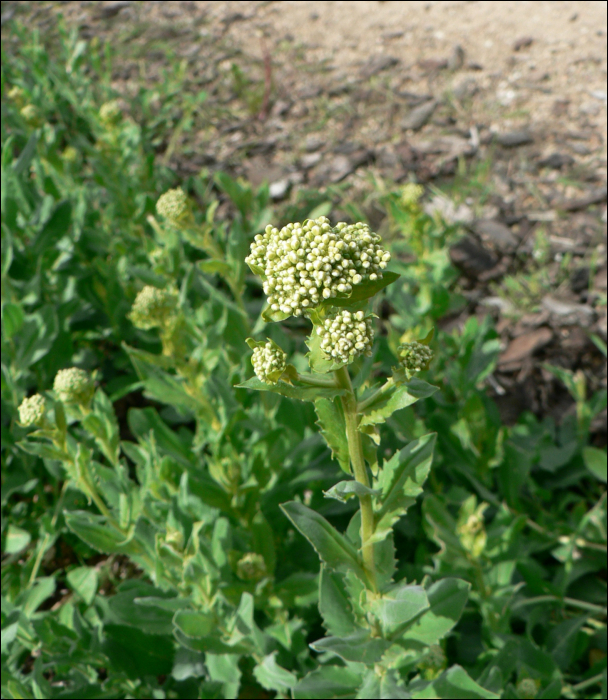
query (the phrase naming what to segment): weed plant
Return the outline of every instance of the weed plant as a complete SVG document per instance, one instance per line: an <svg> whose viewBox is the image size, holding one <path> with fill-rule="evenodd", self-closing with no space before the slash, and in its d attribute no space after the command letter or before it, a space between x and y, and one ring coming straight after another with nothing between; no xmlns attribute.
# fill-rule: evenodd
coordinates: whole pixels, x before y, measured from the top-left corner
<svg viewBox="0 0 608 700"><path fill-rule="evenodd" d="M576 408L558 424L526 412L514 426L501 425L498 409L485 390L501 347L490 319L470 318L461 332L431 331L442 316L463 306L445 244L459 233L422 213L416 186L384 191L380 198L390 220L390 264L376 279L366 276L332 296L308 294L314 310L298 316L265 304L266 272L244 262L271 222L313 219L322 230L329 205L313 195L286 213L270 208L268 192L222 174L177 181L159 150L179 127L167 116L180 106L179 70L168 70L160 86L141 87L133 106L112 92L110 56L102 47L63 32L50 50L35 31L20 28L18 49L2 56L2 698L234 698L239 697L348 698L595 698L606 697L606 453L589 443L590 422L606 405L606 392L588 396L584 375L550 367L571 392ZM163 93L162 115L148 107Z"/></svg>

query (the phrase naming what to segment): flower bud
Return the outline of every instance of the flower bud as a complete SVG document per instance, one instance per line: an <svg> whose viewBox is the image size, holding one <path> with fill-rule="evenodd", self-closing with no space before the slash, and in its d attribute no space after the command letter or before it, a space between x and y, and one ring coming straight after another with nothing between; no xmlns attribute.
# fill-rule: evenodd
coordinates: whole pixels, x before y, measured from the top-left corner
<svg viewBox="0 0 608 700"><path fill-rule="evenodd" d="M79 368L72 367L68 369L60 370L55 377L53 388L58 398L65 403L71 403L83 405L87 405L91 400L95 389L93 380L87 372Z"/></svg>
<svg viewBox="0 0 608 700"><path fill-rule="evenodd" d="M398 351L398 355L400 362L404 368L409 379L417 372L428 369L429 365L433 358L434 354L432 350L426 345L415 341L410 343L406 343L399 346Z"/></svg>
<svg viewBox="0 0 608 700"><path fill-rule="evenodd" d="M237 576L244 581L256 581L262 579L267 575L267 571L264 559L260 554L251 552L244 555L237 563Z"/></svg>
<svg viewBox="0 0 608 700"><path fill-rule="evenodd" d="M191 213L187 197L184 191L180 187L166 191L157 201L156 208L158 214L174 224L180 224L185 222L189 217Z"/></svg>
<svg viewBox="0 0 608 700"><path fill-rule="evenodd" d="M402 188L401 195L401 203L408 209L416 209L420 199L424 193L424 186L414 183L408 183Z"/></svg>
<svg viewBox="0 0 608 700"><path fill-rule="evenodd" d="M528 699L532 699L536 697L539 687L539 686L535 680L531 678L522 678L517 685L517 692L520 698Z"/></svg>
<svg viewBox="0 0 608 700"><path fill-rule="evenodd" d="M178 299L176 292L171 290L161 289L147 285L138 294L134 302L129 316L134 325L138 328L146 330L156 327L163 327L174 314Z"/></svg>
<svg viewBox="0 0 608 700"><path fill-rule="evenodd" d="M107 126L114 124L118 121L121 115L121 111L118 100L112 100L105 103L100 107L99 116L100 121Z"/></svg>
<svg viewBox="0 0 608 700"><path fill-rule="evenodd" d="M18 408L19 416L19 420L22 426L27 427L34 425L40 425L43 423L45 415L46 403L45 399L40 394L36 394L23 400Z"/></svg>
<svg viewBox="0 0 608 700"><path fill-rule="evenodd" d="M324 353L337 362L350 363L359 355L364 354L370 356L372 347L374 335L370 317L365 319L362 311L352 313L347 310L343 309L331 313L316 330L321 339L320 346Z"/></svg>
<svg viewBox="0 0 608 700"><path fill-rule="evenodd" d="M255 374L262 382L272 385L276 384L280 378L286 367L286 354L275 344L269 341L264 345L259 347L255 347L253 351L252 362Z"/></svg>

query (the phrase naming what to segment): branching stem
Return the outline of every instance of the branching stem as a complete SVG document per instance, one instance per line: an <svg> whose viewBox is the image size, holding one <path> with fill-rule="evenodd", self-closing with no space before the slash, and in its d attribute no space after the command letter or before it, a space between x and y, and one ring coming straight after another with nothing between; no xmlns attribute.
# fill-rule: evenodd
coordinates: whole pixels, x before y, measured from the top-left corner
<svg viewBox="0 0 608 700"><path fill-rule="evenodd" d="M347 438L351 462L355 478L360 483L368 488L370 484L365 465L361 435L358 429L358 419L357 402L348 370L345 366L334 372L339 385L347 391L341 398L345 416ZM371 587L375 591L377 587L373 543L370 541L374 533L375 527L371 495L359 496L361 512L361 535L363 564L368 576Z"/></svg>

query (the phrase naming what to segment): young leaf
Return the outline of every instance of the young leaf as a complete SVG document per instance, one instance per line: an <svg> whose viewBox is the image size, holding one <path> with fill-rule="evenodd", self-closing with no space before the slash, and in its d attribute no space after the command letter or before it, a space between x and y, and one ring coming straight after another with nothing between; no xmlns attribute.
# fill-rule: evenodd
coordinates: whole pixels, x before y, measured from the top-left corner
<svg viewBox="0 0 608 700"><path fill-rule="evenodd" d="M294 700L317 700L322 697L328 700L353 698L361 683L362 678L359 671L355 667L321 666L307 675L293 688L292 692Z"/></svg>
<svg viewBox="0 0 608 700"><path fill-rule="evenodd" d="M368 664L373 664L379 662L386 650L391 646L391 642L380 638L372 638L368 631L360 631L346 637L326 637L309 645L317 652L331 652L337 655L345 661L349 661Z"/></svg>
<svg viewBox="0 0 608 700"><path fill-rule="evenodd" d="M321 348L321 338L316 331L315 325L311 334L306 341L309 351L306 355L313 371L319 373L326 373L337 370L345 364L344 362L338 362L327 355Z"/></svg>
<svg viewBox="0 0 608 700"><path fill-rule="evenodd" d="M600 480L606 483L607 479L607 456L605 451L597 448L588 446L583 449L583 457L585 465L589 471L595 475Z"/></svg>
<svg viewBox="0 0 608 700"><path fill-rule="evenodd" d="M394 699L398 700L410 698L412 697L403 687L398 684L400 681L398 674L395 670L391 669L381 674L377 674L375 670L369 669L367 673L356 697L362 700L383 700Z"/></svg>
<svg viewBox="0 0 608 700"><path fill-rule="evenodd" d="M328 490L323 492L325 497L334 499L344 503L350 498L356 496L360 497L362 496L369 495L377 497L381 492L379 489L373 490L354 480L349 481L341 481Z"/></svg>
<svg viewBox="0 0 608 700"><path fill-rule="evenodd" d="M467 600L471 586L468 582L455 578L446 578L438 581L431 586L426 593L430 607L404 634L403 639L414 640L430 645L437 644L455 625L459 620Z"/></svg>
<svg viewBox="0 0 608 700"><path fill-rule="evenodd" d="M497 700L500 696L484 688L474 681L460 665L454 665L428 684L422 689L412 693L412 698L424 698L433 697L450 699L471 698L475 698L491 700Z"/></svg>
<svg viewBox="0 0 608 700"><path fill-rule="evenodd" d="M372 280L367 279L358 284L353 286L352 293L348 296L338 296L321 302L321 307L350 307L356 303L369 299L383 289L397 280L401 275L388 271L384 271L381 279Z"/></svg>
<svg viewBox="0 0 608 700"><path fill-rule="evenodd" d="M324 398L320 398L315 401L315 409L318 419L317 424L320 430L332 452L332 458L337 460L342 470L349 475L351 474L350 465L350 458L346 433L345 419L341 402Z"/></svg>
<svg viewBox="0 0 608 700"><path fill-rule="evenodd" d="M388 637L395 637L399 635L400 631L418 617L429 608L429 602L425 591L421 586L404 584L400 582L393 586L379 598L371 602L370 608L379 621L384 635Z"/></svg>
<svg viewBox="0 0 608 700"><path fill-rule="evenodd" d="M68 572L66 577L69 585L84 601L88 606L94 600L98 585L98 571L93 567L84 566L75 568Z"/></svg>
<svg viewBox="0 0 608 700"><path fill-rule="evenodd" d="M301 386L296 386L280 381L275 385L266 384L256 377L253 377L238 385L234 388L239 388L252 389L260 391L267 391L280 394L287 397L304 401L315 401L319 398L333 399L337 396L344 394L344 389L336 388L316 387L307 385Z"/></svg>
<svg viewBox="0 0 608 700"><path fill-rule="evenodd" d="M357 552L353 546L319 514L300 503L294 501L281 504L281 508L297 529L310 541L322 560L329 568L339 571L352 570L360 579L365 580L365 574L360 562Z"/></svg>
<svg viewBox="0 0 608 700"><path fill-rule="evenodd" d="M319 586L319 610L324 621L324 626L330 634L338 637L346 636L355 632L356 628L355 618L346 593L344 578L341 574L334 572L322 565Z"/></svg>
<svg viewBox="0 0 608 700"><path fill-rule="evenodd" d="M366 407L360 422L360 426L376 425L382 423L396 411L411 405L421 399L428 398L438 390L438 387L433 386L415 377L407 383L389 387L385 392L380 393L374 401Z"/></svg>
<svg viewBox="0 0 608 700"><path fill-rule="evenodd" d="M394 455L383 467L378 478L374 480L374 486L382 489L381 503L376 512L376 527L374 535L374 541L380 541L386 537L395 521L403 515L421 492L430 469L435 441L436 434L430 433L410 443L402 450Z"/></svg>
<svg viewBox="0 0 608 700"><path fill-rule="evenodd" d="M284 692L296 686L297 682L297 677L292 673L283 668L277 664L275 658L277 653L276 651L271 654L267 655L262 662L256 665L253 671L255 677L260 684L267 690L273 690L279 692Z"/></svg>

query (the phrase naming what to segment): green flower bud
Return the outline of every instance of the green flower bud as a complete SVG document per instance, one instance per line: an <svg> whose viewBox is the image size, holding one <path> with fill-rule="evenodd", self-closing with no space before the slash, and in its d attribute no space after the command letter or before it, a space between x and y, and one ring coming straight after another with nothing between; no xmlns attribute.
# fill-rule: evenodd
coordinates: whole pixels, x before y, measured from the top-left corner
<svg viewBox="0 0 608 700"><path fill-rule="evenodd" d="M191 215L191 213L186 193L180 188L169 190L158 199L156 206L157 213L173 224L180 224L185 222Z"/></svg>
<svg viewBox="0 0 608 700"><path fill-rule="evenodd" d="M36 394L23 400L18 408L19 416L19 420L22 426L27 427L34 425L41 425L43 422L45 417L46 403L45 399L40 394Z"/></svg>
<svg viewBox="0 0 608 700"><path fill-rule="evenodd" d="M20 110L20 114L24 119L30 126L39 127L42 123L42 119L40 113L38 109L35 105L31 104L27 104Z"/></svg>
<svg viewBox="0 0 608 700"><path fill-rule="evenodd" d="M362 223L351 225L340 222L332 229L326 216L302 223L291 223L279 230L269 225L263 234L257 235L251 245L251 251L246 261L254 272L262 277L264 290L268 297L268 302L272 310L299 317L322 302L339 296L343 298L350 296L354 286L368 280L374 281L382 278L382 273L391 258L390 253L381 247L381 238Z"/></svg>
<svg viewBox="0 0 608 700"><path fill-rule="evenodd" d="M520 697L526 699L532 699L536 697L539 688L539 684L534 679L530 678L522 678L517 685L517 692Z"/></svg>
<svg viewBox="0 0 608 700"><path fill-rule="evenodd" d="M417 208L420 199L424 193L424 186L414 183L406 183L401 191L401 201L404 206L409 209L413 209Z"/></svg>
<svg viewBox="0 0 608 700"><path fill-rule="evenodd" d="M351 312L342 308L342 310L334 311L323 321L323 325L316 328L317 333L321 338L320 347L326 355L338 362L350 363L359 355L364 354L370 357L372 349L374 337L371 318L365 318L364 311Z"/></svg>
<svg viewBox="0 0 608 700"><path fill-rule="evenodd" d="M71 403L83 405L88 405L92 398L95 388L93 380L87 372L78 368L73 367L68 369L60 370L55 377L53 388L58 398L65 403Z"/></svg>
<svg viewBox="0 0 608 700"><path fill-rule="evenodd" d="M67 163L73 163L77 161L78 157L78 152L73 146L69 145L64 149L61 155L62 160Z"/></svg>
<svg viewBox="0 0 608 700"><path fill-rule="evenodd" d="M276 344L269 340L265 345L253 348L252 364L256 375L263 383L274 385L278 382L286 367L286 354Z"/></svg>
<svg viewBox="0 0 608 700"><path fill-rule="evenodd" d="M107 126L114 124L120 119L121 111L118 100L112 100L105 103L100 107L99 116L100 121Z"/></svg>
<svg viewBox="0 0 608 700"><path fill-rule="evenodd" d="M174 316L177 305L178 299L177 293L172 290L160 289L147 285L138 294L134 302L129 316L134 325L138 328L147 330L156 327L163 327Z"/></svg>
<svg viewBox="0 0 608 700"><path fill-rule="evenodd" d="M22 108L26 103L26 95L24 91L21 87L17 86L13 86L7 94L8 98L14 102L18 106L16 107Z"/></svg>
<svg viewBox="0 0 608 700"><path fill-rule="evenodd" d="M237 562L237 576L244 581L256 581L262 579L267 575L267 571L264 559L259 553L247 553Z"/></svg>
<svg viewBox="0 0 608 700"><path fill-rule="evenodd" d="M429 646L426 656L423 657L418 666L422 672L423 677L427 680L432 680L438 676L445 667L447 661L446 656L441 646L437 644Z"/></svg>
<svg viewBox="0 0 608 700"><path fill-rule="evenodd" d="M426 345L415 341L410 343L406 343L399 346L398 351L398 356L401 364L404 368L408 379L412 377L417 372L428 369L434 355L433 351Z"/></svg>

